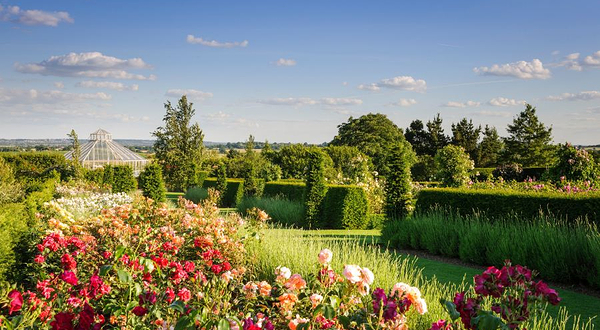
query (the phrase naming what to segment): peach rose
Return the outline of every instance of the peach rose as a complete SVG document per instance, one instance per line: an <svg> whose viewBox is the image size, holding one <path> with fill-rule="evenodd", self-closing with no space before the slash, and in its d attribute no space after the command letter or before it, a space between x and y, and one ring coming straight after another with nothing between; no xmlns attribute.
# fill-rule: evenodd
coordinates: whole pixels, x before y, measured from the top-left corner
<svg viewBox="0 0 600 330"><path fill-rule="evenodd" d="M397 294L398 298L399 297L401 296L411 288L408 284L400 282L401 283L396 283L393 287L391 293L391 295Z"/></svg>
<svg viewBox="0 0 600 330"><path fill-rule="evenodd" d="M342 273L345 278L352 283L357 283L362 281L362 274L361 269L359 266L355 265L346 265L344 268L343 273Z"/></svg>
<svg viewBox="0 0 600 330"><path fill-rule="evenodd" d="M327 249L322 249L319 254L318 257L319 263L324 264L328 264L331 262L333 253L331 250Z"/></svg>
<svg viewBox="0 0 600 330"><path fill-rule="evenodd" d="M361 272L363 283L370 285L373 283L374 279L374 274L367 268L363 268L362 267Z"/></svg>
<svg viewBox="0 0 600 330"><path fill-rule="evenodd" d="M428 309L427 310L427 305L424 299L421 298L416 301L414 305L415 305L415 308L419 314L423 315L423 314L427 313Z"/></svg>
<svg viewBox="0 0 600 330"><path fill-rule="evenodd" d="M265 281L260 281L262 282L258 283L258 288L260 295L265 296L269 296L271 293L272 288L270 284L269 283Z"/></svg>
<svg viewBox="0 0 600 330"><path fill-rule="evenodd" d="M298 274L293 274L288 280L285 284L286 287L291 290L300 290L306 287L306 281Z"/></svg>
<svg viewBox="0 0 600 330"><path fill-rule="evenodd" d="M310 300L312 305L312 308L316 308L322 301L323 300L323 296L315 293L310 296Z"/></svg>

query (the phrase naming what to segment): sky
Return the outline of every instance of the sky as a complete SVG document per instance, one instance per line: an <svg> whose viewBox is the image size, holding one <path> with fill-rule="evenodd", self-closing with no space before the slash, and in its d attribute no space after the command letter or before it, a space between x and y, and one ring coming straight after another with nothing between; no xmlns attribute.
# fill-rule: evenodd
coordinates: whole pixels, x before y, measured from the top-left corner
<svg viewBox="0 0 600 330"><path fill-rule="evenodd" d="M450 125L466 117L478 125L497 126L500 135L506 135L506 127L528 102L536 107L540 120L552 128L555 143L600 144L600 1L192 1L112 1L77 0L33 1L0 0L0 138L63 138L74 128L82 139L100 127L107 130L117 139L152 139L151 132L161 125L166 101L175 104L184 93L194 103L195 117L209 142L245 141L251 133L257 141L321 143L331 141L341 123L368 113L384 113L402 129L418 118L426 122L440 112L447 134L451 134Z"/></svg>

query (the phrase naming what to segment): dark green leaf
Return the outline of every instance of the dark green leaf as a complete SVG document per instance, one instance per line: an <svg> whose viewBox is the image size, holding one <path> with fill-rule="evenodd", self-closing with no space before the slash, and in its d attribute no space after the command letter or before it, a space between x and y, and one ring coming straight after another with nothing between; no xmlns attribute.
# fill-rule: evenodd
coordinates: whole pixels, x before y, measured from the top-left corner
<svg viewBox="0 0 600 330"><path fill-rule="evenodd" d="M183 301L177 300L178 301L174 301L169 307L169 308L174 309L180 312L180 313L184 313L185 311L185 305Z"/></svg>
<svg viewBox="0 0 600 330"><path fill-rule="evenodd" d="M230 330L230 325L228 320L223 318L223 319L220 320L217 326L217 330Z"/></svg>
<svg viewBox="0 0 600 330"><path fill-rule="evenodd" d="M127 283L131 282L132 279L130 274L126 271L121 269L120 268L117 272L118 277L121 282L123 283Z"/></svg>
<svg viewBox="0 0 600 330"><path fill-rule="evenodd" d="M178 330L193 329L192 325L193 325L192 321L189 317L185 316L181 316L183 317L179 318L175 326L174 330Z"/></svg>
<svg viewBox="0 0 600 330"><path fill-rule="evenodd" d="M99 276L106 276L111 269L112 269L112 265L104 265L100 267Z"/></svg>

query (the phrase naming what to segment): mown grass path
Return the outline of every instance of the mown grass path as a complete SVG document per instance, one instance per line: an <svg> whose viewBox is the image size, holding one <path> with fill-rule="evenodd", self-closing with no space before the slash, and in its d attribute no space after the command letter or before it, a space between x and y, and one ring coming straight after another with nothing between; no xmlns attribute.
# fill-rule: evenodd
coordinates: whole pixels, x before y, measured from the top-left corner
<svg viewBox="0 0 600 330"><path fill-rule="evenodd" d="M417 266L423 269L422 274L429 279L435 277L442 283L452 283L459 284L464 281L471 282L474 275L481 273L484 267L469 267L426 258L421 255L416 262ZM580 314L584 320L591 317L596 317L594 323L596 328L600 328L600 298L566 289L557 288L560 297L563 299L560 305L567 307L570 313L575 314ZM313 230L311 231L306 231L307 235L315 236L320 236L324 240L352 240L361 241L367 244L379 244L379 230ZM556 316L558 312L558 308L553 306L549 306L548 311L551 315Z"/></svg>

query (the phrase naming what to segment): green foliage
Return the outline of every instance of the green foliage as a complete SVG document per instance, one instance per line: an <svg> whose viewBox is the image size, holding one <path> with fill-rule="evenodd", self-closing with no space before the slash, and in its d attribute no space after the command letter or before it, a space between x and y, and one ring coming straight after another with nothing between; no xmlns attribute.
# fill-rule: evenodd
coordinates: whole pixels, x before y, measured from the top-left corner
<svg viewBox="0 0 600 330"><path fill-rule="evenodd" d="M15 202L21 198L23 194L20 183L16 182L14 177L14 173L12 168L4 159L0 157L0 205Z"/></svg>
<svg viewBox="0 0 600 330"><path fill-rule="evenodd" d="M202 160L203 142L204 134L197 123L191 124L191 119L194 115L193 103L189 102L184 94L179 101L177 107L173 107L169 100L164 105L166 113L163 119L165 126L159 127L152 133L156 138L154 146L156 160L163 169L163 174L169 190L176 191L183 191L189 187L194 181L196 168L193 164L200 164Z"/></svg>
<svg viewBox="0 0 600 330"><path fill-rule="evenodd" d="M428 150L428 133L424 129L424 125L422 121L417 119L411 122L410 126L406 129L404 135L407 141L411 144L414 151L419 156L427 154Z"/></svg>
<svg viewBox="0 0 600 330"><path fill-rule="evenodd" d="M453 213L439 210L432 210L401 221L387 222L382 232L382 241L392 247L425 250L433 254L456 258L486 266L492 265L500 267L507 258L516 264L523 264L538 271L544 279L571 284L585 283L596 288L600 288L600 281L597 276L600 272L600 232L597 226L585 223L568 224L558 219L547 217L538 217L529 221L514 217L509 217L502 219L491 219L481 215L467 216L460 216Z"/></svg>
<svg viewBox="0 0 600 330"><path fill-rule="evenodd" d="M83 169L80 158L81 158L81 149L77 134L73 128L70 133L66 135L70 138L73 153L72 160L72 165L74 169L74 175L77 180L83 177Z"/></svg>
<svg viewBox="0 0 600 330"><path fill-rule="evenodd" d="M479 137L481 133L481 126L476 127L471 120L467 120L467 118L463 118L461 121L451 126L453 135L451 143L457 146L463 147L465 151L473 160L478 159L477 150L478 145Z"/></svg>
<svg viewBox="0 0 600 330"><path fill-rule="evenodd" d="M564 180L571 181L584 181L588 180L592 182L600 182L600 169L596 163L592 155L585 150L580 148L577 148L568 143L558 145L557 155L557 159L554 165L549 169L549 177L552 181L559 182Z"/></svg>
<svg viewBox="0 0 600 330"><path fill-rule="evenodd" d="M226 167L222 162L217 165L216 174L216 180L215 189L218 191L219 195L219 201L221 200L225 193L227 186Z"/></svg>
<svg viewBox="0 0 600 330"><path fill-rule="evenodd" d="M426 148L425 153L429 155L434 156L440 149L449 144L450 140L449 137L444 134L444 130L442 126L443 121L438 113L434 119L426 123L427 131Z"/></svg>
<svg viewBox="0 0 600 330"><path fill-rule="evenodd" d="M220 203L219 207L235 207L240 202L243 197L244 192L244 188L243 179L228 179L226 187L225 192L221 197ZM210 188L216 188L217 180L216 178L208 178L204 180L202 187L207 189Z"/></svg>
<svg viewBox="0 0 600 330"><path fill-rule="evenodd" d="M305 182L293 182L278 181L274 182L266 182L263 192L263 196L266 197L286 199L292 201L303 201L303 197L305 189Z"/></svg>
<svg viewBox="0 0 600 330"><path fill-rule="evenodd" d="M478 167L490 167L497 166L499 159L501 153L504 147L504 144L502 140L499 136L495 127L490 127L486 125L483 132L483 138L481 142L478 147L476 162Z"/></svg>
<svg viewBox="0 0 600 330"><path fill-rule="evenodd" d="M322 216L319 222L318 228L337 229L343 228L346 229L365 229L369 226L368 209L368 201L366 193L363 188L355 186L345 185L328 185L326 196L323 201L322 210Z"/></svg>
<svg viewBox="0 0 600 330"><path fill-rule="evenodd" d="M161 166L155 163L152 163L147 165L141 173L139 177L140 187L143 191L143 195L156 201L161 202L165 201L166 195L166 191L164 183L162 176L162 171Z"/></svg>
<svg viewBox="0 0 600 330"><path fill-rule="evenodd" d="M103 174L102 183L105 185L113 187L115 179L114 176L114 166L108 164L103 167Z"/></svg>
<svg viewBox="0 0 600 330"><path fill-rule="evenodd" d="M525 167L550 165L553 161L555 147L551 144L552 140L552 127L547 128L538 118L536 114L536 108L526 103L526 108L514 119L512 125L509 124L507 130L510 136L505 139L505 149L503 155L504 163L518 163Z"/></svg>
<svg viewBox="0 0 600 330"><path fill-rule="evenodd" d="M310 148L300 144L294 144L292 145L282 147L276 154L273 161L276 164L281 168L281 178L289 178L304 179L309 157Z"/></svg>
<svg viewBox="0 0 600 330"><path fill-rule="evenodd" d="M310 153L305 184L305 190L304 199L306 224L308 228L316 228L319 224L319 219L322 214L322 203L327 192L327 188L325 180L325 169L324 162L325 154L319 150L315 150Z"/></svg>
<svg viewBox="0 0 600 330"><path fill-rule="evenodd" d="M564 218L568 221L572 222L579 218L587 217L591 221L600 224L600 193L580 193L572 194L553 192L534 192L499 190L481 190L461 188L432 188L419 191L416 207L417 212L426 212L431 208L439 206L450 209L463 215L469 215L483 213L490 217L500 219L515 213L524 219L533 219L538 217L541 213L559 218Z"/></svg>
<svg viewBox="0 0 600 330"><path fill-rule="evenodd" d="M494 177L498 178L499 177L506 181L521 181L523 178L523 168L518 164L504 164L498 166L493 172Z"/></svg>
<svg viewBox="0 0 600 330"><path fill-rule="evenodd" d="M364 182L366 177L370 176L370 161L369 157L360 151L357 147L351 146L329 146L323 149L330 157L333 163L333 168L337 174L337 177L345 178L349 179L352 183Z"/></svg>
<svg viewBox="0 0 600 330"><path fill-rule="evenodd" d="M73 166L67 164L66 160L63 154L59 152L47 152L20 152L0 153L0 155L13 169L14 177L22 186L26 193L37 190L43 182L54 177L57 172L63 181L69 180L74 174Z"/></svg>
<svg viewBox="0 0 600 330"><path fill-rule="evenodd" d="M493 173L495 169L496 168L475 168L470 172L470 177L471 181L476 182L483 182L492 180L494 177Z"/></svg>
<svg viewBox="0 0 600 330"><path fill-rule="evenodd" d="M437 174L436 178L441 181L443 185L451 187L458 187L465 186L470 180L469 173L474 167L473 161L471 160L462 147L451 145L444 147L438 151L435 157L435 161L437 170Z"/></svg>
<svg viewBox="0 0 600 330"><path fill-rule="evenodd" d="M98 184L98 185L102 185L103 183L104 169L102 168L98 168L94 169L84 169L83 176L86 181Z"/></svg>
<svg viewBox="0 0 600 330"><path fill-rule="evenodd" d="M416 181L429 181L434 180L437 173L437 170L435 164L434 157L427 154L417 156L417 160L415 164L411 168L411 174L412 178Z"/></svg>
<svg viewBox="0 0 600 330"><path fill-rule="evenodd" d="M10 273L15 270L15 265L19 257L15 252L16 249L22 237L24 236L28 226L28 213L25 208L25 204L13 203L0 206L0 282L5 282Z"/></svg>
<svg viewBox="0 0 600 330"><path fill-rule="evenodd" d="M410 145L406 145L398 143L391 151L388 164L389 168L389 173L386 179L385 192L385 212L388 218L401 218L407 216L413 210L413 203L411 182L412 182L410 169L411 163L412 151Z"/></svg>
<svg viewBox="0 0 600 330"><path fill-rule="evenodd" d="M197 204L209 197L209 194L208 189L200 187L190 187L186 192L184 196L184 198L193 202Z"/></svg>
<svg viewBox="0 0 600 330"><path fill-rule="evenodd" d="M270 217L272 221L286 226L302 227L304 223L304 204L300 201L293 201L278 197L270 198L272 197L261 197L263 198L251 197L244 197L237 206L237 210L243 215L245 215L247 210L249 210L255 207L265 211Z"/></svg>
<svg viewBox="0 0 600 330"><path fill-rule="evenodd" d="M137 182L133 174L133 170L130 166L124 165L116 165L118 166L113 166L114 180L112 187L112 193L127 192L131 192L137 188Z"/></svg>
<svg viewBox="0 0 600 330"><path fill-rule="evenodd" d="M338 133L331 142L331 145L338 146L344 145L356 147L370 157L377 172L384 177L388 175L389 171L389 159L391 149L398 143L410 145L405 139L401 129L383 114L373 114L371 113L355 119L350 116L349 121L338 126Z"/></svg>

